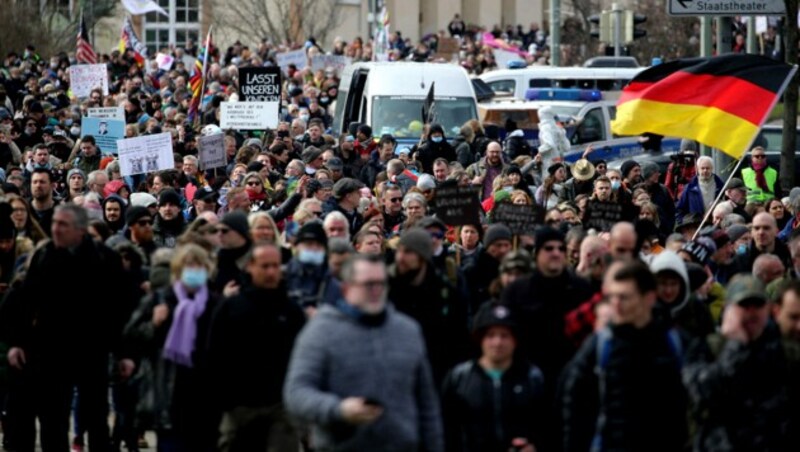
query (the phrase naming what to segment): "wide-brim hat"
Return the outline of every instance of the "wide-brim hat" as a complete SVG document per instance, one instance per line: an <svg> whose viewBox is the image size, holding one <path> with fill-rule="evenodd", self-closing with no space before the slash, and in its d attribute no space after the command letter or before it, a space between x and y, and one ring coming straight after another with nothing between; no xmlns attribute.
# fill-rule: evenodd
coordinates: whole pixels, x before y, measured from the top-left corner
<svg viewBox="0 0 800 452"><path fill-rule="evenodd" d="M595 173L595 167L589 160L585 159L580 159L574 163L571 169L571 173L574 178L579 181L586 181L590 180L594 177Z"/></svg>

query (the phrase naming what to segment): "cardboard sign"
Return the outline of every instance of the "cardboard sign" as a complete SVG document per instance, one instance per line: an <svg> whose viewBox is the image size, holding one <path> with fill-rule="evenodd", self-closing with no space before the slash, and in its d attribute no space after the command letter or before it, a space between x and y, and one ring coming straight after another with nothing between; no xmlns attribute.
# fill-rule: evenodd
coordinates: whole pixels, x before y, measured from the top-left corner
<svg viewBox="0 0 800 452"><path fill-rule="evenodd" d="M448 225L455 226L459 226L467 224L480 224L480 213L481 207L479 197L480 191L480 187L468 187L450 186L448 187L437 188L435 194L436 216Z"/></svg>
<svg viewBox="0 0 800 452"><path fill-rule="evenodd" d="M121 120L124 124L125 118L124 107L118 106L120 107L109 107L89 108L88 110L87 117L91 118L108 119Z"/></svg>
<svg viewBox="0 0 800 452"><path fill-rule="evenodd" d="M73 65L69 67L70 81L70 87L73 95L79 98L88 97L93 89L97 88L101 88L104 96L109 94L107 65L102 64L96 64L90 65L82 64L80 65Z"/></svg>
<svg viewBox="0 0 800 452"><path fill-rule="evenodd" d="M306 68L308 64L307 56L304 48L299 50L279 53L275 55L276 61L278 65L285 74L287 73L289 64L294 64L298 70L302 70Z"/></svg>
<svg viewBox="0 0 800 452"><path fill-rule="evenodd" d="M455 38L439 38L437 48L437 52L444 54L452 54L460 52L460 43L459 39Z"/></svg>
<svg viewBox="0 0 800 452"><path fill-rule="evenodd" d="M509 227L513 234L518 235L532 235L536 227L543 223L544 214L540 206L536 205L517 205L505 202L496 205L492 213L492 223L502 223Z"/></svg>
<svg viewBox="0 0 800 452"><path fill-rule="evenodd" d="M117 154L118 150L117 144L118 140L125 138L125 122L115 119L111 119L87 117L82 119L81 128L81 138L90 135L94 138L97 145L103 154Z"/></svg>
<svg viewBox="0 0 800 452"><path fill-rule="evenodd" d="M599 231L607 232L618 222L623 221L624 211L623 206L617 203L605 202L595 200L591 200L587 203L585 215L586 220L585 225L586 228L593 228Z"/></svg>
<svg viewBox="0 0 800 452"><path fill-rule="evenodd" d="M312 71L325 70L328 68L333 68L338 76L344 68L352 63L352 58L341 55L317 55L311 58L311 65Z"/></svg>
<svg viewBox="0 0 800 452"><path fill-rule="evenodd" d="M264 130L270 128L277 128L279 121L279 102L221 102L221 129L227 129L250 130Z"/></svg>
<svg viewBox="0 0 800 452"><path fill-rule="evenodd" d="M118 140L117 147L122 176L127 176L171 169L175 167L173 155L172 138L170 132L153 135L148 135L132 138Z"/></svg>
<svg viewBox="0 0 800 452"><path fill-rule="evenodd" d="M201 169L206 170L221 167L225 167L227 163L225 152L224 139L224 134L215 134L217 135L206 136L202 136L198 138L199 150L199 159Z"/></svg>
<svg viewBox="0 0 800 452"><path fill-rule="evenodd" d="M280 102L281 98L281 78L280 69L276 67L248 67L239 69L239 100L246 102Z"/></svg>

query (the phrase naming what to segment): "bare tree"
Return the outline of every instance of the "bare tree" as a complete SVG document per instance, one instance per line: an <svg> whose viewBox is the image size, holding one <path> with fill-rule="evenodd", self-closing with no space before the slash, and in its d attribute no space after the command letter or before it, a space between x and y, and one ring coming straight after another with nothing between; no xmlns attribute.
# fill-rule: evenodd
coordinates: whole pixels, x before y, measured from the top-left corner
<svg viewBox="0 0 800 452"><path fill-rule="evenodd" d="M78 11L70 11L65 8L58 6L58 2L18 1L2 1L3 7L0 17L0 54L5 55L10 51L20 51L28 45L36 46L38 54L46 57L63 51L67 52L75 50L75 39L80 18ZM112 15L118 2L114 0L94 0L92 7L93 18L95 22L101 18ZM91 16L86 19L91 20Z"/></svg>
<svg viewBox="0 0 800 452"><path fill-rule="evenodd" d="M226 4L226 14L222 14L217 18L224 26L240 36L250 36L255 35L261 38L269 38L279 43L294 45L304 42L308 37L313 37L320 43L325 41L329 32L341 23L341 17L336 0L239 0Z"/></svg>

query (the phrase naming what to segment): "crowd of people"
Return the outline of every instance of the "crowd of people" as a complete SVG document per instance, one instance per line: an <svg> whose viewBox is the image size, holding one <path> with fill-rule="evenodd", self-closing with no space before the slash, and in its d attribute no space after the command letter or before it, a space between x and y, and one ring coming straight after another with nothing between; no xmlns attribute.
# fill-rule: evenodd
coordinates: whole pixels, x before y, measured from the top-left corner
<svg viewBox="0 0 800 452"><path fill-rule="evenodd" d="M266 61L236 45L209 65L207 98L196 121L189 118L189 72L180 61L169 71L146 72L129 52L104 56L110 75L110 95L96 89L87 99L70 98L66 54L43 60L32 51L7 55L0 71L0 293L0 326L3 447L10 451L34 451L37 433L43 451L141 449L144 431L155 431L159 451L349 450L436 451L682 451L793 450L798 440L800 326L800 188L784 194L761 146L753 148L739 177L724 188L710 158L698 156L695 144L687 141L668 168L629 160L616 169L587 151L578 163L564 164L565 132L554 122L545 126L540 148L521 150L486 134L479 120L468 121L452 141L438 124L426 124L415 146L399 146L392 135L375 136L369 124L354 124L340 137L329 133L338 86L335 71L291 71L283 84L283 118L276 129L257 134L219 128L221 100L236 100L237 68ZM89 107L124 107L127 137L171 133L175 169L122 177L118 160L79 129ZM480 221L452 226L437 216L437 189L475 186L481 204ZM544 212L538 227L517 235L494 214L508 202ZM216 170L199 169L197 137L224 134L227 167ZM596 221L599 210L618 212L616 221Z"/></svg>

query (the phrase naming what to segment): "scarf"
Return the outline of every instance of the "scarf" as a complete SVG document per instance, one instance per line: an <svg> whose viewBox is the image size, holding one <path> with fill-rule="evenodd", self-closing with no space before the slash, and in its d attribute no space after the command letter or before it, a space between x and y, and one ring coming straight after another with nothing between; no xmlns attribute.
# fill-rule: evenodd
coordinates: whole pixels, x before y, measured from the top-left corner
<svg viewBox="0 0 800 452"><path fill-rule="evenodd" d="M202 286L192 300L182 283L176 281L172 287L175 294L178 299L178 304L173 316L173 321L167 336L163 352L163 357L175 363L188 367L193 367L192 354L194 350L197 334L197 321L204 312L208 298L208 289L206 285Z"/></svg>
<svg viewBox="0 0 800 452"><path fill-rule="evenodd" d="M251 202L264 201L266 198L266 194L264 190L263 190L259 193L246 188L246 192Z"/></svg>
<svg viewBox="0 0 800 452"><path fill-rule="evenodd" d="M377 314L372 315L365 313L356 307L349 304L343 299L339 299L336 303L335 306L339 311L363 325L369 327L378 327L384 324L386 317L386 309Z"/></svg>
<svg viewBox="0 0 800 452"><path fill-rule="evenodd" d="M767 164L764 162L753 162L752 166L756 174L756 183L759 188L765 192L772 193L768 186L764 173L765 169L767 168Z"/></svg>

